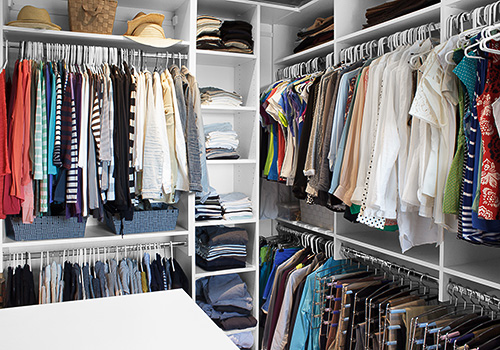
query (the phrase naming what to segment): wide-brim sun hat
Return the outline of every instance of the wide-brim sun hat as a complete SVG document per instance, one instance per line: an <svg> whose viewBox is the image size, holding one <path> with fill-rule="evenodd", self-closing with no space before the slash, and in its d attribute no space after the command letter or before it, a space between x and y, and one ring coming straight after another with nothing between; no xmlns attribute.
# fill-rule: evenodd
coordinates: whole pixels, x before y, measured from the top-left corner
<svg viewBox="0 0 500 350"><path fill-rule="evenodd" d="M128 26L127 31L124 36L136 42L146 45L160 48L164 48L172 46L180 42L180 40L168 38L166 38L162 25L164 19L164 15L156 13L147 14L140 12L130 21L127 22Z"/></svg>
<svg viewBox="0 0 500 350"><path fill-rule="evenodd" d="M32 28L39 29L56 30L60 31L61 27L51 22L50 16L47 10L28 5L22 8L18 13L17 20L7 23L7 25L11 26Z"/></svg>

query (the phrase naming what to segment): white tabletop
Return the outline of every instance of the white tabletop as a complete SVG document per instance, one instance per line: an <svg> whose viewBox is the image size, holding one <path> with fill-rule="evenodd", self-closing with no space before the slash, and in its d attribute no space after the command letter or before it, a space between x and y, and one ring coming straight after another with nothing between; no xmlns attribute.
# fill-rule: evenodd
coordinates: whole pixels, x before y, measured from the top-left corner
<svg viewBox="0 0 500 350"><path fill-rule="evenodd" d="M191 349L238 350L231 341L209 318L182 289L134 295L41 305L4 309L0 310L0 321L1 349L74 349Z"/></svg>

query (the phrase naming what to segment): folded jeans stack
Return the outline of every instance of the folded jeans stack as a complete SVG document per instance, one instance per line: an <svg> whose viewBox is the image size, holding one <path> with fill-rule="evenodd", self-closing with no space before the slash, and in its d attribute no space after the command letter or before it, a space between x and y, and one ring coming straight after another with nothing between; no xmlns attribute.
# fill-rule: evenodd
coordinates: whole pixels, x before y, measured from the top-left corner
<svg viewBox="0 0 500 350"><path fill-rule="evenodd" d="M222 220L222 209L219 196L216 191L212 191L209 195L205 202L201 203L201 197L196 196L195 205L195 221L208 220Z"/></svg>
<svg viewBox="0 0 500 350"><path fill-rule="evenodd" d="M366 14L367 24L362 27L367 28L387 21L410 13L424 8L435 4L439 3L439 0L417 0L413 1L401 0L396 0L394 1L386 2L380 5L367 9Z"/></svg>
<svg viewBox="0 0 500 350"><path fill-rule="evenodd" d="M242 96L235 92L229 92L219 88L213 87L204 87L200 89L201 101L202 105L212 105L225 106L238 107L242 105L243 101Z"/></svg>
<svg viewBox="0 0 500 350"><path fill-rule="evenodd" d="M331 16L327 18L317 18L312 26L307 28L303 29L297 33L298 39L300 40L298 46L294 49L294 53L297 53L332 40L333 40L334 26L334 18L335 17Z"/></svg>
<svg viewBox="0 0 500 350"><path fill-rule="evenodd" d="M220 35L220 28L222 21L216 17L204 15L202 15L197 18L197 49L219 49L223 48L223 44Z"/></svg>
<svg viewBox="0 0 500 350"><path fill-rule="evenodd" d="M196 289L199 293L197 296L197 303L214 322L221 328L226 331L238 329L245 329L257 326L257 321L251 314L253 307L253 300L247 289L246 285L237 273L220 276L214 276L201 279L196 282L198 285ZM253 342L248 339L239 339L242 343L242 347L249 348L253 346Z"/></svg>
<svg viewBox="0 0 500 350"><path fill-rule="evenodd" d="M252 25L248 22L237 20L239 21L224 21L220 28L220 33L222 41L226 50L233 52L252 54L253 50L254 43L252 35Z"/></svg>
<svg viewBox="0 0 500 350"><path fill-rule="evenodd" d="M208 159L238 159L240 155L235 151L239 144L238 136L229 122L223 123L216 123L205 125L206 153Z"/></svg>
<svg viewBox="0 0 500 350"><path fill-rule="evenodd" d="M242 193L234 192L235 193L223 194L220 195L220 202L223 209L223 218L226 220L238 220L251 219L253 218L252 209L252 203L248 196Z"/></svg>
<svg viewBox="0 0 500 350"><path fill-rule="evenodd" d="M214 226L210 226L196 229L196 264L207 271L212 271L236 268L242 268L246 266L247 249L248 239L248 234L245 229L236 227Z"/></svg>

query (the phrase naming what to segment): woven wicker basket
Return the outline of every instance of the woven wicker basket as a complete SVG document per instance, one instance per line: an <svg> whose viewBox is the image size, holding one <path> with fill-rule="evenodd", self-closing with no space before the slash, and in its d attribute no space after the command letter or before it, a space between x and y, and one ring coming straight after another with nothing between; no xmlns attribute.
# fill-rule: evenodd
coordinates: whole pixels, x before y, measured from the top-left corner
<svg viewBox="0 0 500 350"><path fill-rule="evenodd" d="M120 220L119 216L113 215L106 211L105 214L105 222L107 227L115 234L128 234L152 232L170 231L175 229L179 212L177 208L172 207L172 208L164 210L160 210L140 211L134 212L133 221Z"/></svg>
<svg viewBox="0 0 500 350"><path fill-rule="evenodd" d="M70 24L70 31L105 34L112 34L117 4L117 1L109 0L68 0L69 26Z"/></svg>
<svg viewBox="0 0 500 350"><path fill-rule="evenodd" d="M51 216L35 217L33 224L23 224L20 217L7 216L6 221L6 231L8 236L17 241L24 241L71 238L79 238L84 237L87 218L83 218L82 222L78 222L77 218L67 218L63 216Z"/></svg>

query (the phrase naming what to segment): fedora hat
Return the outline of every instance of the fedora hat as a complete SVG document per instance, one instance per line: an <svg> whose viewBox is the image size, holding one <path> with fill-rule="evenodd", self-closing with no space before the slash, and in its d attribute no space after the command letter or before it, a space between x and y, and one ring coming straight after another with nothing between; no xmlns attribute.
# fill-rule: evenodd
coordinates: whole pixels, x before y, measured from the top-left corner
<svg viewBox="0 0 500 350"><path fill-rule="evenodd" d="M127 31L124 36L139 43L150 46L164 48L174 45L181 40L166 38L162 25L164 19L164 15L156 13L147 14L140 12L130 21L128 21L128 26Z"/></svg>
<svg viewBox="0 0 500 350"><path fill-rule="evenodd" d="M24 27L40 29L57 30L61 31L61 27L57 25L52 23L50 17L49 13L45 9L33 7L34 6L27 5L22 8L19 12L16 21L10 21L7 25L20 27Z"/></svg>

